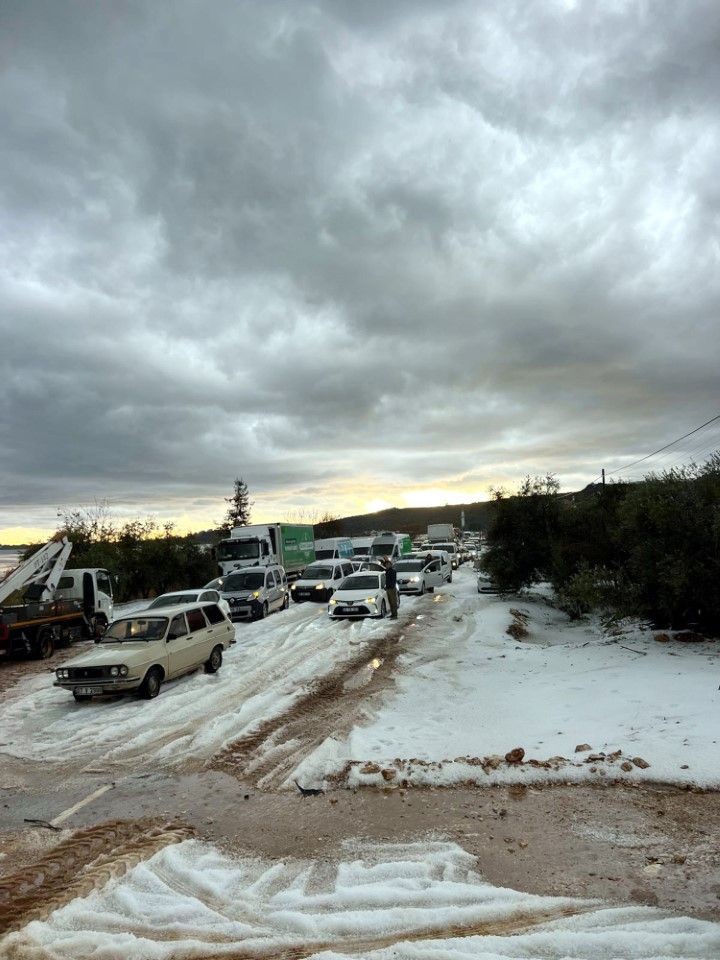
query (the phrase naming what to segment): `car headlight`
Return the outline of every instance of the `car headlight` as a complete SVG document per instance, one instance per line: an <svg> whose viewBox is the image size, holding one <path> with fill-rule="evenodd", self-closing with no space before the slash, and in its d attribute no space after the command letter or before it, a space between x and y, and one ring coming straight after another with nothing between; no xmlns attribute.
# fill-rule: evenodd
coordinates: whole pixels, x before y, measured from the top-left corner
<svg viewBox="0 0 720 960"><path fill-rule="evenodd" d="M252 594L253 598L258 599L260 595L260 592L258 591L254 591Z"/></svg>
<svg viewBox="0 0 720 960"><path fill-rule="evenodd" d="M339 602L335 599L333 598L329 600L329 605L335 605Z"/></svg>
<svg viewBox="0 0 720 960"><path fill-rule="evenodd" d="M416 576L414 577L409 578L409 582L414 583L416 583L420 581L420 578Z"/></svg>
<svg viewBox="0 0 720 960"><path fill-rule="evenodd" d="M120 665L119 670L120 676L124 677L128 675L129 671L129 670L128 666L124 665Z"/></svg>
<svg viewBox="0 0 720 960"><path fill-rule="evenodd" d="M68 670L64 669L56 669L56 678L60 680L68 678Z"/></svg>
<svg viewBox="0 0 720 960"><path fill-rule="evenodd" d="M321 590L325 589L325 585L324 582L321 582L316 585L314 589L317 590Z"/></svg>
<svg viewBox="0 0 720 960"><path fill-rule="evenodd" d="M117 677L119 674L119 667L117 666L111 666L109 672L111 677Z"/></svg>
<svg viewBox="0 0 720 960"><path fill-rule="evenodd" d="M365 602L368 603L376 603L378 599L375 596L366 598Z"/></svg>
<svg viewBox="0 0 720 960"><path fill-rule="evenodd" d="M291 592L292 591L296 589L296 584L292 584L290 587Z"/></svg>

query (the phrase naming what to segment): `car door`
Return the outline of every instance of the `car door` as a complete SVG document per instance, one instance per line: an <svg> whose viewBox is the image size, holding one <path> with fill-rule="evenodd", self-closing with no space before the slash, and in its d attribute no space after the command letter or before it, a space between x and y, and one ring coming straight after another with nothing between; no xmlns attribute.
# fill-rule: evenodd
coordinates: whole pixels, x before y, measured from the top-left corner
<svg viewBox="0 0 720 960"><path fill-rule="evenodd" d="M268 570L266 574L266 592L268 605L268 609L271 611L278 609L279 605L279 589L276 574L274 570Z"/></svg>
<svg viewBox="0 0 720 960"><path fill-rule="evenodd" d="M436 559L431 562L425 569L425 581L426 587L434 587L442 585L443 581L443 578L440 567L440 561Z"/></svg>
<svg viewBox="0 0 720 960"><path fill-rule="evenodd" d="M184 613L179 613L172 618L166 639L166 644L168 659L168 677L172 678L180 675L190 669L193 662L194 653L193 649L195 641L189 627Z"/></svg>
<svg viewBox="0 0 720 960"><path fill-rule="evenodd" d="M203 612L208 623L208 635L209 641L208 648L210 652L218 643L227 648L234 640L235 636L235 629L233 625L227 618L219 605L209 604L203 607Z"/></svg>

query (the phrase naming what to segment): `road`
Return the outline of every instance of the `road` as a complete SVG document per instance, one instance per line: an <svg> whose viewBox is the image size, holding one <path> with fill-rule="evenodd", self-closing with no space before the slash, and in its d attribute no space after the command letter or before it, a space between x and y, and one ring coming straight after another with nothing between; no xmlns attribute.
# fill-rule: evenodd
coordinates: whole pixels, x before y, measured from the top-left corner
<svg viewBox="0 0 720 960"><path fill-rule="evenodd" d="M375 706L391 695L406 652L442 627L443 604L426 597L402 603L400 621L369 624L330 624L319 609L306 603L258 624L237 625L238 642L216 679L198 675L168 686L153 704L130 700L77 705L51 689L49 669L61 661L6 664L0 667L4 722L0 756L4 772L1 803L0 930L16 930L127 873L158 851L194 836L233 854L279 859L339 860L347 844L360 837L375 841L407 843L433 834L455 842L477 859L477 870L492 884L546 896L596 897L614 903L646 904L700 918L717 918L720 913L720 806L717 793L649 784L464 787L437 789L347 789L342 778L325 783L325 793L306 797L287 786L295 768L329 736L341 737L373 715Z"/></svg>

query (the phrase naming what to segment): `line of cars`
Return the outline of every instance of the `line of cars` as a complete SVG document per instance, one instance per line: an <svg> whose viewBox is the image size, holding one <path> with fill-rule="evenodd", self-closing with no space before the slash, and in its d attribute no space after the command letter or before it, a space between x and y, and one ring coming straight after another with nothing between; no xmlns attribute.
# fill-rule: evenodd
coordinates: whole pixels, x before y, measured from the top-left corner
<svg viewBox="0 0 720 960"><path fill-rule="evenodd" d="M291 594L295 602L312 601L327 603L327 615L332 619L386 616L389 609L383 556L394 558L399 593L422 595L452 580L452 560L446 551L433 548L416 554L408 551L409 539L406 535L385 533L373 539L366 554L349 558L347 546L328 543L323 547L334 555L307 565L301 578L290 585L284 568L277 564L235 570L199 588L170 592L153 599L144 610L115 619L97 640L95 649L67 662L56 671L55 685L70 691L79 703L98 695L134 692L149 700L157 696L163 683L201 667L213 674L221 667L223 653L234 640L233 622L262 619L275 611L288 608Z"/></svg>

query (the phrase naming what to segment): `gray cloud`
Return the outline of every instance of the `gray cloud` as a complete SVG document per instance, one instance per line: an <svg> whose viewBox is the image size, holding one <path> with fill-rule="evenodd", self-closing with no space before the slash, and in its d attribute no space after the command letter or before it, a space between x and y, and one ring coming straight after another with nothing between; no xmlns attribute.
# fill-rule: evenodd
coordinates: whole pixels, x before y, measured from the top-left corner
<svg viewBox="0 0 720 960"><path fill-rule="evenodd" d="M0 475L0 526L31 523L51 505L97 496L144 508L200 514L239 472L267 502L329 505L369 499L419 486L461 488L482 495L490 483L533 470L556 469L567 484L585 483L607 466L642 454L716 412L720 192L717 185L720 14L712 2L604 4L427 3L276 2L62 4L7 1L1 12L0 254L0 436L5 454Z"/></svg>

